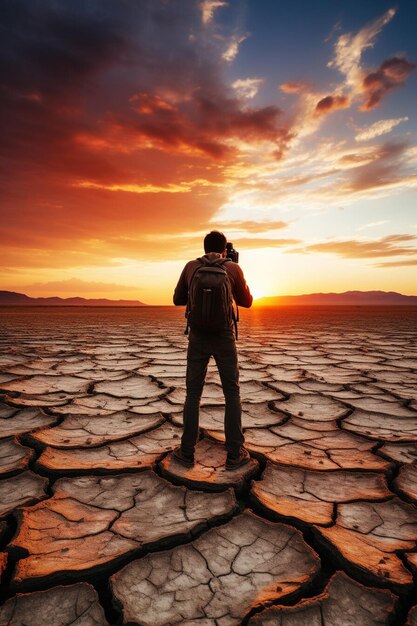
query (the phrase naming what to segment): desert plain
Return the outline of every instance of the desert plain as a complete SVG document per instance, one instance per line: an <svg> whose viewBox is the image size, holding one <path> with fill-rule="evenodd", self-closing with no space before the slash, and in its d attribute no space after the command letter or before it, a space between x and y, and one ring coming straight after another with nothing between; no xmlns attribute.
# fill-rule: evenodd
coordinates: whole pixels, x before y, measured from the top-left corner
<svg viewBox="0 0 417 626"><path fill-rule="evenodd" d="M0 625L101 626L125 624L147 626L230 626L234 625L331 626L417 625L417 309L401 307L257 308L242 312L238 341L243 428L251 462L238 470L226 472L223 428L224 398L215 365L211 362L201 403L200 435L194 468L186 469L173 460L170 451L180 443L185 385L186 351L183 310L172 307L117 308L39 307L5 307L0 309L0 566L1 572Z"/></svg>

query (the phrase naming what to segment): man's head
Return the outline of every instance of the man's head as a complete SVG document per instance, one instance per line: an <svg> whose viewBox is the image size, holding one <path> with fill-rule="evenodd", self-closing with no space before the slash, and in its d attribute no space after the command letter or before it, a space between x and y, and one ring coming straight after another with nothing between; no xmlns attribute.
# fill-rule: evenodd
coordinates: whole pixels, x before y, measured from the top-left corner
<svg viewBox="0 0 417 626"><path fill-rule="evenodd" d="M217 252L221 254L225 253L227 240L224 234L218 231L212 231L206 235L204 239L204 247L205 253L213 252Z"/></svg>

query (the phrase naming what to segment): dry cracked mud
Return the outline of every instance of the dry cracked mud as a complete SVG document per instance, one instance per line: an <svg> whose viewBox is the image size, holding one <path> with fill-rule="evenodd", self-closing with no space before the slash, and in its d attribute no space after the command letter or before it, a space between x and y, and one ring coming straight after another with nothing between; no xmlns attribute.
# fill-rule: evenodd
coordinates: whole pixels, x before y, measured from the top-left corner
<svg viewBox="0 0 417 626"><path fill-rule="evenodd" d="M47 446L38 459L37 464L44 469L55 472L63 472L110 471L150 468L168 452L179 444L182 430L176 426L166 421L158 427L137 436L119 441L115 440L105 445L87 448L57 448Z"/></svg>
<svg viewBox="0 0 417 626"><path fill-rule="evenodd" d="M11 439L7 439L5 440L0 440L0 475L4 476L13 472L27 469L30 461L34 457L34 452L31 448L21 445L18 441Z"/></svg>
<svg viewBox="0 0 417 626"><path fill-rule="evenodd" d="M48 484L48 479L33 473L29 470L12 477L0 480L0 519L23 505L38 501L46 496L46 488Z"/></svg>
<svg viewBox="0 0 417 626"><path fill-rule="evenodd" d="M142 415L125 411L120 411L105 416L93 417L79 416L66 418L58 425L51 428L36 431L32 436L35 442L59 448L81 448L96 447L110 441L120 440L146 431L163 423L164 419L161 414L157 413Z"/></svg>
<svg viewBox="0 0 417 626"><path fill-rule="evenodd" d="M323 472L299 469L294 467L282 466L268 462L261 480L252 482L251 495L258 503L279 516L294 518L309 524L329 525L332 523L335 503L348 502L352 500L378 500L388 498L391 494L383 474L374 472L333 471Z"/></svg>
<svg viewBox="0 0 417 626"><path fill-rule="evenodd" d="M133 551L167 543L171 538L184 539L213 522L230 516L236 508L236 501L232 491L215 494L208 494L174 486L149 470L138 474L109 477L98 477L90 476L58 479L53 488L53 496L37 505L23 509L19 517L18 530L10 546L25 549L29 555L18 562L13 579L16 583L22 583L32 578L42 578L63 572L76 572L102 566Z"/></svg>
<svg viewBox="0 0 417 626"><path fill-rule="evenodd" d="M165 624L190 624L205 617L205 623L214 625L218 623L239 624L251 608L262 602L282 598L307 585L317 571L319 564L318 556L305 544L299 531L286 525L272 523L261 519L250 513L244 513L225 525L211 530L190 544L147 556L143 559L132 562L111 578L111 586L117 600L121 604L125 623L140 623L144 626L161 626ZM151 593L157 587L158 594Z"/></svg>
<svg viewBox="0 0 417 626"><path fill-rule="evenodd" d="M335 423L327 422L323 424L292 419L279 427L272 426L268 429L258 428L248 428L245 432L245 439L248 449L261 455L273 463L286 464L306 469L321 470L354 469L383 470L388 468L389 462L373 453L374 443L363 438L350 434L339 429ZM210 436L220 441L224 441L224 432L207 430Z"/></svg>
<svg viewBox="0 0 417 626"><path fill-rule="evenodd" d="M293 606L275 606L261 612L249 620L249 626L386 626L389 622L389 615L395 605L395 597L392 593L378 589L369 588L359 584L342 572L336 572L321 595L302 600Z"/></svg>
<svg viewBox="0 0 417 626"><path fill-rule="evenodd" d="M193 468L183 468L170 454L181 438L187 344L179 311L171 307L128 310L38 310L0 310L0 624L41 626L134 626L230 626L236 624L294 626L417 626L417 313L313 312L243 312L239 343L243 429L252 461L238 470L225 471L224 402L220 380L213 363L209 366L200 415L200 435Z"/></svg>
<svg viewBox="0 0 417 626"><path fill-rule="evenodd" d="M417 537L417 509L411 505L395 497L383 502L361 502L357 501L337 505L337 512L336 523L330 527L316 527L317 533L333 546L340 557L350 563L354 569L364 576L368 575L379 581L385 581L394 585L411 585L413 581L411 572L406 568L400 556L399 551L410 551L415 549Z"/></svg>
<svg viewBox="0 0 417 626"><path fill-rule="evenodd" d="M103 609L100 604L97 594L93 587L86 583L67 586L57 586L50 590L18 595L8 600L0 609L0 623L9 626L22 626L26 624L33 626L66 626L70 625L79 626L108 626Z"/></svg>

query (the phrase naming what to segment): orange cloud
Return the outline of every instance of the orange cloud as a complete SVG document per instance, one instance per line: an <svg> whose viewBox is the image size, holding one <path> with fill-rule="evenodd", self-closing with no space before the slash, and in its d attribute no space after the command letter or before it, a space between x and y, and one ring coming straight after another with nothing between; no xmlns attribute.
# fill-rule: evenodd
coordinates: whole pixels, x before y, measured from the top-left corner
<svg viewBox="0 0 417 626"><path fill-rule="evenodd" d="M364 111L368 111L378 106L386 94L404 84L404 83L416 67L414 63L409 62L406 58L394 57L383 62L377 70L369 73L364 76L361 87L364 94L365 101L359 108Z"/></svg>
<svg viewBox="0 0 417 626"><path fill-rule="evenodd" d="M346 258L371 258L397 256L408 256L417 254L417 246L402 246L401 244L409 242L413 242L417 240L417 236L405 234L390 235L378 240L370 240L366 241L360 240L338 240L322 242L306 246L303 248L293 249L289 252L308 252L329 253Z"/></svg>
<svg viewBox="0 0 417 626"><path fill-rule="evenodd" d="M348 97L344 95L330 95L321 99L316 105L315 112L317 115L321 115L326 114L338 109L342 109L347 108L351 105Z"/></svg>
<svg viewBox="0 0 417 626"><path fill-rule="evenodd" d="M227 198L224 190L214 187L207 194L206 187L196 188L184 193L130 193L93 188L66 187L63 205L55 207L43 201L46 195L50 198L62 198L62 188L59 182L52 184L41 179L31 181L32 194L21 197L19 188L3 198L2 214L3 218L0 224L0 236L2 240L2 264L7 267L34 268L78 267L92 265L120 265L119 259L129 257L135 259L167 257L178 258L183 254L184 244L177 239L176 234L191 230L205 230L220 204ZM157 240L160 233L166 233L170 238L170 242ZM16 212L16 199L19 203ZM133 238L133 243L127 238Z"/></svg>
<svg viewBox="0 0 417 626"><path fill-rule="evenodd" d="M300 239L290 238L282 238L278 239L270 238L257 238L240 238L236 239L233 243L235 248L253 249L264 248L281 248L300 243Z"/></svg>
<svg viewBox="0 0 417 626"><path fill-rule="evenodd" d="M175 107L170 103L159 96L154 94L142 93L132 95L128 101L133 105L132 108L138 113L151 115L152 114L159 109L159 110L164 111L174 111Z"/></svg>
<svg viewBox="0 0 417 626"><path fill-rule="evenodd" d="M362 166L352 169L349 177L344 186L344 192L355 192L373 188L381 188L403 181L411 180L407 174L406 169L408 154L408 144L400 142L383 144L377 147L370 152L362 155L365 159ZM366 160L367 155L369 157L367 162ZM354 155L349 155L353 158Z"/></svg>
<svg viewBox="0 0 417 626"><path fill-rule="evenodd" d="M311 85L308 83L300 81L289 81L280 85L280 90L288 94L296 94L311 88Z"/></svg>
<svg viewBox="0 0 417 626"><path fill-rule="evenodd" d="M280 220L276 221L261 221L248 220L244 221L223 221L221 224L221 229L225 230L229 229L234 230L242 230L254 233L269 232L267 231L273 230L284 229L288 227L288 223Z"/></svg>
<svg viewBox="0 0 417 626"><path fill-rule="evenodd" d="M109 184L102 184L89 181L80 181L74 184L74 186L83 188L100 189L111 191L122 191L130 193L142 194L155 193L187 193L192 187L192 183L170 184L163 186L148 184L141 185L135 183L119 184L115 183Z"/></svg>
<svg viewBox="0 0 417 626"><path fill-rule="evenodd" d="M379 263L374 266L384 268L395 267L406 267L417 266L417 258L413 258L415 259L385 262Z"/></svg>

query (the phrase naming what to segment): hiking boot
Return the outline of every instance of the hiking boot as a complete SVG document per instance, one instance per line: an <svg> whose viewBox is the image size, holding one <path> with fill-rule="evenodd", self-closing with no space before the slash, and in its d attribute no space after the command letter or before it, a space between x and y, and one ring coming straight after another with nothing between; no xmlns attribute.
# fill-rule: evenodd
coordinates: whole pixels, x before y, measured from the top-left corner
<svg viewBox="0 0 417 626"><path fill-rule="evenodd" d="M248 451L243 447L241 447L238 453L234 454L228 453L227 455L225 467L226 467L226 470L231 470L236 469L248 463L251 458Z"/></svg>
<svg viewBox="0 0 417 626"><path fill-rule="evenodd" d="M184 466L187 467L192 467L194 464L194 454L185 454L180 445L179 447L175 448L172 453L173 458Z"/></svg>

